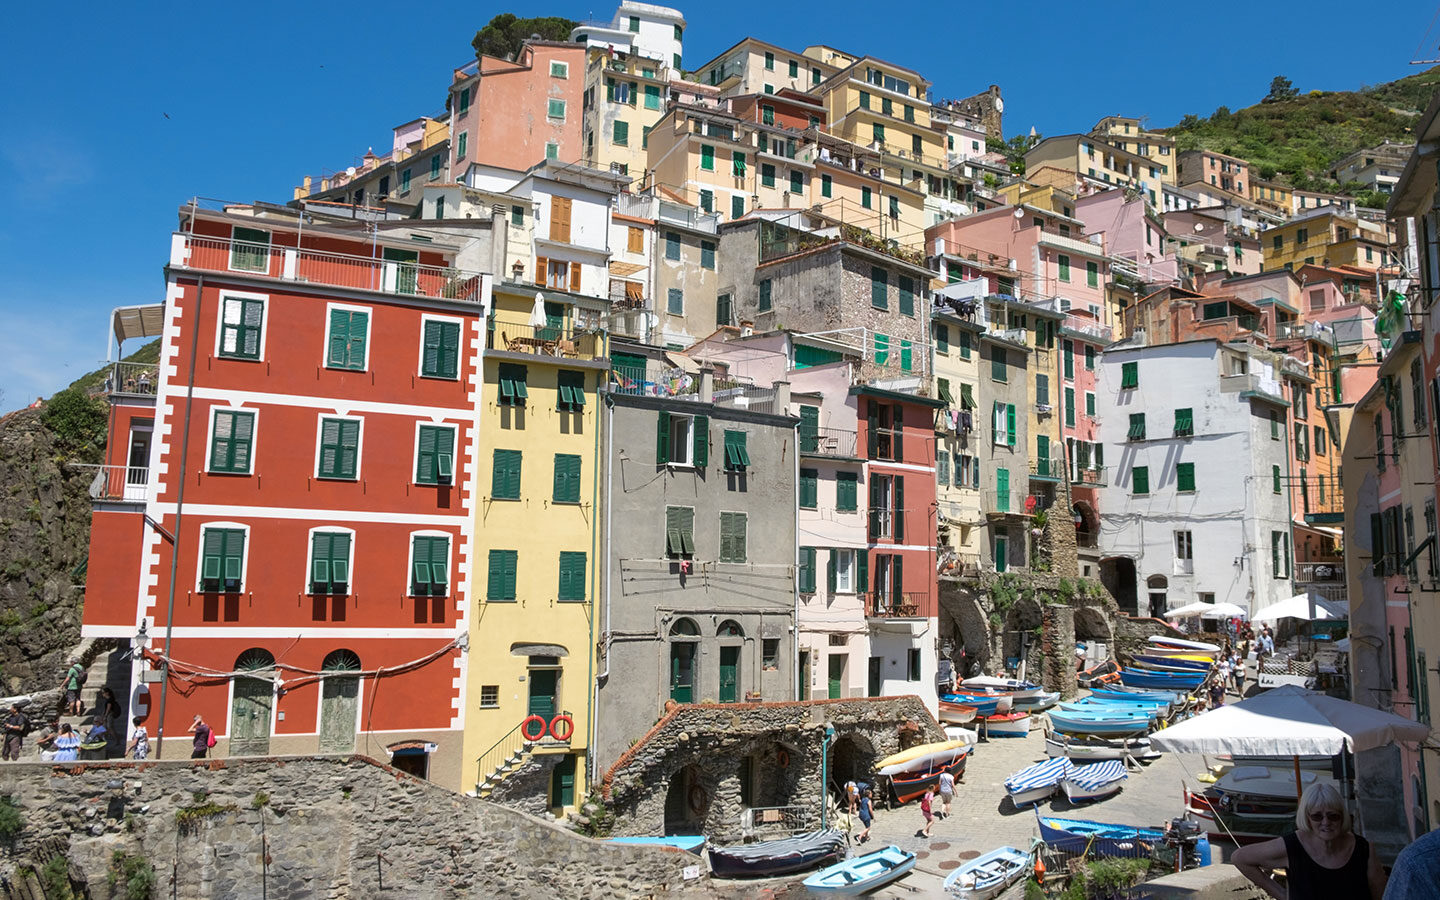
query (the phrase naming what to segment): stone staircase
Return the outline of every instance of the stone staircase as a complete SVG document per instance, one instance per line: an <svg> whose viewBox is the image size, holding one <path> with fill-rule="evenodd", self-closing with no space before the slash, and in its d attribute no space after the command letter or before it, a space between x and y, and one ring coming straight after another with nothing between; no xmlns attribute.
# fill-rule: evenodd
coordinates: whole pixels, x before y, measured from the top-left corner
<svg viewBox="0 0 1440 900"><path fill-rule="evenodd" d="M476 796L483 799L488 798L501 782L513 772L524 766L538 742L521 739L521 743L494 762L488 772L482 772L481 780L476 784Z"/></svg>
<svg viewBox="0 0 1440 900"><path fill-rule="evenodd" d="M31 729L22 746L22 761L39 761L41 749L36 742L50 723L67 724L82 737L95 723L101 689L107 685L111 688L121 708L121 715L106 724L111 733L106 755L109 759L123 756L130 717L130 681L131 668L129 647L123 646L97 647L93 653L79 654L83 665L86 655L90 657L85 685L81 689L82 714L71 716L63 706L63 692L47 691L35 696L35 701L24 710L31 722Z"/></svg>

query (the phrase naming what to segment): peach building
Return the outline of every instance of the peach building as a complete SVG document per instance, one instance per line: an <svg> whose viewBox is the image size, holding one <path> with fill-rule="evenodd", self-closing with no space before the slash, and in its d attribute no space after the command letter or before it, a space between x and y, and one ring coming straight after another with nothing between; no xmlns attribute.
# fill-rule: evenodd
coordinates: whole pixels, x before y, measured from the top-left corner
<svg viewBox="0 0 1440 900"><path fill-rule="evenodd" d="M523 171L548 158L573 163L582 157L582 114L586 48L584 44L536 40L526 42L514 61L485 56L454 70L449 99L451 115L450 172L459 182L471 165L479 164Z"/></svg>

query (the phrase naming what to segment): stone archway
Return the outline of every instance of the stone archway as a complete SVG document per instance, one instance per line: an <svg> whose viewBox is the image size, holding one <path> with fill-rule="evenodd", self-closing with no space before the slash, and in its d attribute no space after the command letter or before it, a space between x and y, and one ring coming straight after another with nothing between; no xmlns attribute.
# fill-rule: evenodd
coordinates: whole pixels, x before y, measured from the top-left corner
<svg viewBox="0 0 1440 900"><path fill-rule="evenodd" d="M1011 668L1010 661L1023 659L1029 663L1027 676L1037 674L1041 643L1038 633L1043 624L1043 610L1038 600L1030 596L1021 596L1013 605L1006 616L1001 643L1003 657L1007 669Z"/></svg>
<svg viewBox="0 0 1440 900"><path fill-rule="evenodd" d="M1089 502L1081 500L1072 503L1072 514L1076 535L1076 547L1083 549L1096 547L1100 530L1100 519Z"/></svg>
<svg viewBox="0 0 1440 900"><path fill-rule="evenodd" d="M1075 637L1078 642L1089 642L1094 641L1103 642L1108 646L1113 646L1113 630L1103 610L1093 606L1080 606L1074 610L1074 623Z"/></svg>
<svg viewBox="0 0 1440 900"><path fill-rule="evenodd" d="M672 775L667 790L664 808L664 830L666 835L698 833L706 819L711 803L711 792L703 786L698 768L693 765L687 765Z"/></svg>
<svg viewBox="0 0 1440 900"><path fill-rule="evenodd" d="M849 732L838 736L833 745L829 748L828 775L831 786L843 786L848 780L869 781L873 770L873 766L878 757L875 748L869 739L863 734Z"/></svg>

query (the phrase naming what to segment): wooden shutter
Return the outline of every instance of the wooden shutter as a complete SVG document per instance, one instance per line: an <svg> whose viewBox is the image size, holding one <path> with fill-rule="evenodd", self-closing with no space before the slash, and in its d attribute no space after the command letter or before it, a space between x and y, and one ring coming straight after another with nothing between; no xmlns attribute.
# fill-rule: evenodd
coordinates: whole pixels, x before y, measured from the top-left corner
<svg viewBox="0 0 1440 900"><path fill-rule="evenodd" d="M338 367L346 366L348 358L349 326L350 312L336 309L330 311L330 327L327 365Z"/></svg>
<svg viewBox="0 0 1440 900"><path fill-rule="evenodd" d="M347 343L346 358L344 365L349 369L361 370L365 366L368 323L368 314L363 312L350 312L346 335Z"/></svg>
<svg viewBox="0 0 1440 900"><path fill-rule="evenodd" d="M641 228L629 226L627 236L627 248L628 252L637 253L643 253L644 247L643 236L643 232Z"/></svg>
<svg viewBox="0 0 1440 900"><path fill-rule="evenodd" d="M892 605L898 605L903 603L903 555L896 554L891 557L891 591Z"/></svg>
<svg viewBox="0 0 1440 900"><path fill-rule="evenodd" d="M868 570L868 550L864 548L856 549L856 571L855 578L856 592L863 595L870 590Z"/></svg>
<svg viewBox="0 0 1440 900"><path fill-rule="evenodd" d="M534 280L535 285L548 285L548 272L549 262L548 258L541 256L537 256L536 268Z"/></svg>
<svg viewBox="0 0 1440 900"><path fill-rule="evenodd" d="M869 480L868 538L870 542L876 541L880 534L880 519L882 510L881 477L872 474Z"/></svg>
<svg viewBox="0 0 1440 900"><path fill-rule="evenodd" d="M896 543L903 543L905 534L905 493L904 488L906 480L904 476L893 476L894 487L893 492L894 498L893 535Z"/></svg>
<svg viewBox="0 0 1440 900"><path fill-rule="evenodd" d="M245 356L252 358L258 358L259 354L258 346L263 322L263 302L256 300L246 300L244 304L241 351Z"/></svg>
<svg viewBox="0 0 1440 900"><path fill-rule="evenodd" d="M326 477L333 477L339 474L340 431L341 420L328 418L323 420L321 428L320 475Z"/></svg>
<svg viewBox="0 0 1440 900"><path fill-rule="evenodd" d="M218 581L222 575L223 565L224 533L223 529L205 529L202 545L202 579L207 582ZM1378 516L1372 518L1378 520Z"/></svg>
<svg viewBox="0 0 1440 900"><path fill-rule="evenodd" d="M818 508L818 469L800 469L799 504L800 508L813 509Z"/></svg>
<svg viewBox="0 0 1440 900"><path fill-rule="evenodd" d="M1371 555L1373 572L1376 577L1382 577L1385 573L1384 537L1382 516L1378 513L1370 515L1370 520L1372 547Z"/></svg>
<svg viewBox="0 0 1440 900"><path fill-rule="evenodd" d="M816 588L816 550L812 547L801 547L799 555L800 562L797 580L797 589L803 593L814 593Z"/></svg>
<svg viewBox="0 0 1440 900"><path fill-rule="evenodd" d="M245 531L238 529L230 529L222 532L224 539L224 562L225 566L224 577L226 581L241 581L243 574L242 570L245 535Z"/></svg>
<svg viewBox="0 0 1440 900"><path fill-rule="evenodd" d="M670 444L670 414L662 409L657 415L656 461L657 465L664 465L669 463L671 459Z"/></svg>
<svg viewBox="0 0 1440 900"><path fill-rule="evenodd" d="M338 585L348 585L350 581L349 562L351 535L344 533L329 533L330 543L329 549L330 573L330 579L332 590Z"/></svg>
<svg viewBox="0 0 1440 900"><path fill-rule="evenodd" d="M837 592L837 555L840 551L835 548L830 548L827 553L827 594L833 597Z"/></svg>
<svg viewBox="0 0 1440 900"><path fill-rule="evenodd" d="M331 555L331 533L317 532L312 537L312 565L311 588L313 592L319 593L328 592L331 581L330 559Z"/></svg>
<svg viewBox="0 0 1440 900"><path fill-rule="evenodd" d="M417 459L416 483L433 483L436 479L436 457L439 429L431 426L421 426L419 432Z"/></svg>
<svg viewBox="0 0 1440 900"><path fill-rule="evenodd" d="M579 293L581 289L581 264L577 262L573 262L569 264L569 290L574 293Z"/></svg>
<svg viewBox="0 0 1440 900"><path fill-rule="evenodd" d="M571 230L571 208L572 202L570 198L555 196L551 200L550 240L555 241L569 243Z"/></svg>
<svg viewBox="0 0 1440 900"><path fill-rule="evenodd" d="M892 407L893 411L892 427L893 431L892 440L892 457L894 461L901 462L905 459L903 451L904 407L897 404Z"/></svg>
<svg viewBox="0 0 1440 900"><path fill-rule="evenodd" d="M360 428L360 422L356 420L339 420L339 473L342 477L353 478L357 476L358 447Z"/></svg>
<svg viewBox="0 0 1440 900"><path fill-rule="evenodd" d="M215 471L225 471L230 467L231 445L231 439L233 431L233 423L229 414L218 410L214 415L214 423L212 439L210 470Z"/></svg>
<svg viewBox="0 0 1440 900"><path fill-rule="evenodd" d="M705 468L708 464L709 440L710 440L708 416L695 416L692 421L692 461L696 468Z"/></svg>
<svg viewBox="0 0 1440 900"><path fill-rule="evenodd" d="M800 419L799 428L800 448L801 452L813 452L818 449L818 421L819 407L801 405L800 410Z"/></svg>
<svg viewBox="0 0 1440 900"><path fill-rule="evenodd" d="M867 458L872 459L877 458L878 448L879 417L877 405L874 401L867 401Z"/></svg>
<svg viewBox="0 0 1440 900"><path fill-rule="evenodd" d="M460 339L460 327L458 323L448 322L441 322L440 327L439 376L447 378L454 378L458 373L458 355Z"/></svg>
<svg viewBox="0 0 1440 900"><path fill-rule="evenodd" d="M253 438L254 418L253 414L245 413L231 413L233 424L233 436L231 444L232 461L230 467L232 471L243 472L248 472L250 467L250 459L251 443Z"/></svg>
<svg viewBox="0 0 1440 900"><path fill-rule="evenodd" d="M443 323L436 321L425 321L424 327L421 374L432 376L438 374L440 365L441 327Z"/></svg>
<svg viewBox="0 0 1440 900"><path fill-rule="evenodd" d="M1006 428L1007 444L1013 447L1016 443L1016 408L1014 404L1006 404Z"/></svg>
<svg viewBox="0 0 1440 900"><path fill-rule="evenodd" d="M491 550L488 555L486 594L487 600L495 601L503 599L504 580L503 551Z"/></svg>

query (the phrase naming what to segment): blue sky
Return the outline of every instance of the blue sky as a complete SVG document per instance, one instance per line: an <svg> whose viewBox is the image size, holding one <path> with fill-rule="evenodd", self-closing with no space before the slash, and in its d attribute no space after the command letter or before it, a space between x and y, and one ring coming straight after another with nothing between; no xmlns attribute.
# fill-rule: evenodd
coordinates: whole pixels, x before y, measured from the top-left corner
<svg viewBox="0 0 1440 900"><path fill-rule="evenodd" d="M116 306L160 302L169 240L179 205L193 195L237 201L287 201L303 175L344 169L372 147L384 153L393 124L442 110L451 68L470 60L472 34L497 12L609 19L615 6L592 3L422 4L367 8L260 0L242 6L206 3L97 4L20 3L7 10L8 43L0 60L0 121L5 123L0 153L11 209L0 221L0 413L61 388L104 360L109 311ZM937 98L964 97L999 83L1006 99L1006 135L1036 129L1048 135L1084 130L1105 114L1143 115L1158 127L1224 104L1236 109L1258 100L1275 74L1286 74L1300 90L1354 88L1411 74L1420 34L1432 26L1433 7L1389 0L1366 3L1362 36L1353 4L1330 0L1265 8L1130 1L1083 7L1067 3L969 6L950 3L832 3L769 7L771 15L737 15L733 4L677 4L688 17L685 63L697 66L748 34L795 50L820 42L908 65L932 79ZM1437 28L1418 52L1436 57ZM1234 25L1194 26L1201 15ZM1273 28L1263 46L1248 42Z"/></svg>

